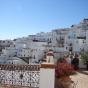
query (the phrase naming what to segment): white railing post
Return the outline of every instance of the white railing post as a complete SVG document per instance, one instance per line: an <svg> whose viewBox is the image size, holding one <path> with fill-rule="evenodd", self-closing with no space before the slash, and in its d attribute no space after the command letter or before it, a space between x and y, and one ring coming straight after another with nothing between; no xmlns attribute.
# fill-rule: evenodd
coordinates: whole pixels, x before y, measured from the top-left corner
<svg viewBox="0 0 88 88"><path fill-rule="evenodd" d="M40 88L54 88L55 74L55 65L53 64L46 63L44 64L45 63L41 64L40 73Z"/></svg>

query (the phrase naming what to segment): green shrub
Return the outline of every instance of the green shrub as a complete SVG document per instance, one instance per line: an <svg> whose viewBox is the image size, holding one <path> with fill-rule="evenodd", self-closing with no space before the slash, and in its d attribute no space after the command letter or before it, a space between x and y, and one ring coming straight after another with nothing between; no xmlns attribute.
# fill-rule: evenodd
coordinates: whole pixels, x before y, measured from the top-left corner
<svg viewBox="0 0 88 88"><path fill-rule="evenodd" d="M83 61L85 65L88 61L88 51L81 54L81 58Z"/></svg>

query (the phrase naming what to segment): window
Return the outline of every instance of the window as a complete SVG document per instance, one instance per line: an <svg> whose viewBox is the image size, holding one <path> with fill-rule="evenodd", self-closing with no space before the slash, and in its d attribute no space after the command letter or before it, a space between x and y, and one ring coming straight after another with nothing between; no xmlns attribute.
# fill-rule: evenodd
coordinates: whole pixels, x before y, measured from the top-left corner
<svg viewBox="0 0 88 88"><path fill-rule="evenodd" d="M70 39L70 36L67 37Z"/></svg>
<svg viewBox="0 0 88 88"><path fill-rule="evenodd" d="M85 43L84 39L83 42L84 43Z"/></svg>
<svg viewBox="0 0 88 88"><path fill-rule="evenodd" d="M34 54L34 58L35 60L35 56Z"/></svg>
<svg viewBox="0 0 88 88"><path fill-rule="evenodd" d="M19 50L19 52L22 52L22 50Z"/></svg>
<svg viewBox="0 0 88 88"><path fill-rule="evenodd" d="M72 43L70 43L69 46L72 46Z"/></svg>
<svg viewBox="0 0 88 88"><path fill-rule="evenodd" d="M73 49L72 46L71 48L70 46L69 51L71 51L72 53Z"/></svg>
<svg viewBox="0 0 88 88"><path fill-rule="evenodd" d="M76 36L76 34L74 34L74 39Z"/></svg>
<svg viewBox="0 0 88 88"><path fill-rule="evenodd" d="M5 41L2 42L5 43Z"/></svg>
<svg viewBox="0 0 88 88"><path fill-rule="evenodd" d="M67 51L67 46L66 49Z"/></svg>

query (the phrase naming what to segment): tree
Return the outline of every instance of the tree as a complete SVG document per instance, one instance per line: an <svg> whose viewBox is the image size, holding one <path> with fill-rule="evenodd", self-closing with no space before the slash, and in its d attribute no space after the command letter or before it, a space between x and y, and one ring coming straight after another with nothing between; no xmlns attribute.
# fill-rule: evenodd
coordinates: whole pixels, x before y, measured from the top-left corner
<svg viewBox="0 0 88 88"><path fill-rule="evenodd" d="M86 64L87 68L88 71L88 50L87 52L83 52L81 55L81 59L83 60L84 64Z"/></svg>

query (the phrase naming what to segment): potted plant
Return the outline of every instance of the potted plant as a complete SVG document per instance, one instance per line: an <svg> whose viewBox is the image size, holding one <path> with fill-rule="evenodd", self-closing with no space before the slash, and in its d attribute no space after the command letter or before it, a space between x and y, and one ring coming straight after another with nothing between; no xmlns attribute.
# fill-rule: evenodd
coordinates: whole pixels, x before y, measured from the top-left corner
<svg viewBox="0 0 88 88"><path fill-rule="evenodd" d="M59 63L56 68L56 75L58 78L65 77L72 75L74 73L74 69L73 68L70 64L66 63Z"/></svg>
<svg viewBox="0 0 88 88"><path fill-rule="evenodd" d="M88 51L86 52L81 53L81 58L83 61L85 65L86 63L86 67L88 71Z"/></svg>
<svg viewBox="0 0 88 88"><path fill-rule="evenodd" d="M70 75L74 74L75 70L74 72L74 69L72 65L67 63L66 61L61 61L60 59L60 62L58 62L55 70L56 78L59 84L62 84L64 88L69 88L69 86L70 86L72 81L70 77Z"/></svg>

